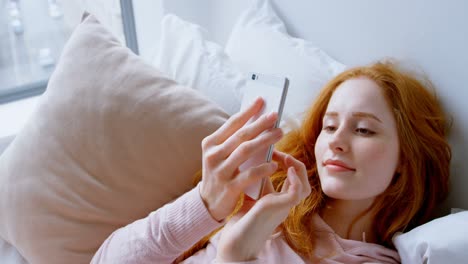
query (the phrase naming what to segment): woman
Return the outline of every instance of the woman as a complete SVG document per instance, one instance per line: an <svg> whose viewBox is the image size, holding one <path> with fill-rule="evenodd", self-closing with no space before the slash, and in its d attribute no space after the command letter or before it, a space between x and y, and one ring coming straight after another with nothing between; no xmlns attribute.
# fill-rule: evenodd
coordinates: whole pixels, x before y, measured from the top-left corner
<svg viewBox="0 0 468 264"><path fill-rule="evenodd" d="M248 126L243 125L262 108L262 100L258 100L247 110L232 117L219 129L202 141L203 159L202 180L196 188L145 218L116 231L104 243L93 259L93 263L105 262L110 263L167 263L182 261L186 263L228 262L245 263L361 263L366 262L399 263L398 253L392 249L392 236L398 231L406 231L429 220L436 205L446 198L448 191L450 148L446 140L446 123L440 104L420 81L389 63L377 63L370 66L350 69L339 75L326 85L305 118L301 127L283 136L280 129L271 129L277 118L277 113L268 114ZM260 148L278 142L273 161L240 173L237 167ZM258 202L245 198L238 204L244 188L254 181L271 175L272 183ZM222 231L208 236L209 242L200 239L227 222Z"/></svg>

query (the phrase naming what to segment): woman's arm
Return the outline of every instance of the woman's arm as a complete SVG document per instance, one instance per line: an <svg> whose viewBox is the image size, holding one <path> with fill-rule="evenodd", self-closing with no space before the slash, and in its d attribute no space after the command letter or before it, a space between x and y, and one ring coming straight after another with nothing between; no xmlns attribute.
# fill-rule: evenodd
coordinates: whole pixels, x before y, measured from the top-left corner
<svg viewBox="0 0 468 264"><path fill-rule="evenodd" d="M173 202L151 213L148 217L136 221L115 231L101 246L90 263L171 263L179 256L202 238L222 224L213 219L204 204L199 193L199 185Z"/></svg>
<svg viewBox="0 0 468 264"><path fill-rule="evenodd" d="M91 263L170 263L203 237L222 224L216 221L223 221L234 209L244 189L251 184L265 177L268 177L277 170L277 163L265 163L241 172L237 168L250 157L266 147L279 141L282 136L282 130L273 127L278 117L278 113L271 113L263 116L247 126L244 125L263 108L264 102L260 97L253 104L243 111L234 115L221 127L203 140L202 145L203 158L202 163L202 180L197 188L186 194L171 204L167 205L148 216L114 232L104 243L94 257Z"/></svg>

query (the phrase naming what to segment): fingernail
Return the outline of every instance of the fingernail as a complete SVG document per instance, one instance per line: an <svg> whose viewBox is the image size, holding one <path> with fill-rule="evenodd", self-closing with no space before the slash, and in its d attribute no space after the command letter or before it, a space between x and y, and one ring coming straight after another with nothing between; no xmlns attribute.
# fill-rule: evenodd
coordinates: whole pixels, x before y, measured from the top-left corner
<svg viewBox="0 0 468 264"><path fill-rule="evenodd" d="M277 129L279 130L275 130L274 134L275 132L275 138L281 138L283 135L283 133L281 129Z"/></svg>
<svg viewBox="0 0 468 264"><path fill-rule="evenodd" d="M277 118L277 112L271 112L267 115L267 119L269 120L273 120Z"/></svg>

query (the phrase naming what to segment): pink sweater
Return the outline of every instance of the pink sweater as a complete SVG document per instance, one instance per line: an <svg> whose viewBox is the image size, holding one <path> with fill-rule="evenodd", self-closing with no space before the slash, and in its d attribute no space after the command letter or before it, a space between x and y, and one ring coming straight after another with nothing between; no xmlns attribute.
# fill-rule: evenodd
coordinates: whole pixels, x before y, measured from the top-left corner
<svg viewBox="0 0 468 264"><path fill-rule="evenodd" d="M175 259L206 235L222 225L211 217L200 196L198 186L173 202L164 206L146 217L117 230L102 244L91 263L149 263L154 264L173 263ZM317 244L315 254L318 260L307 260L294 252L284 240L281 233L274 234L266 243L257 260L246 262L237 262L246 264L269 263L364 263L400 263L398 252L376 244L344 239L335 234L333 230L317 215L312 222L314 226ZM220 233L212 237L208 246L183 262L184 264L191 263L220 263L215 260L217 247Z"/></svg>

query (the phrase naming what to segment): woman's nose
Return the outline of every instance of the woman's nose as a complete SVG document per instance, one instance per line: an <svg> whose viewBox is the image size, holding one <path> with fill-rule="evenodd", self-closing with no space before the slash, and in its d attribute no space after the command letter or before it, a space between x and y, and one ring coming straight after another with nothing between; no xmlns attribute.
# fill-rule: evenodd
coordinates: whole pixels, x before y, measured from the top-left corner
<svg viewBox="0 0 468 264"><path fill-rule="evenodd" d="M336 131L331 136L329 142L329 146L332 151L335 152L347 152L349 149L349 145L347 141L346 137L343 132L344 131L338 130Z"/></svg>

